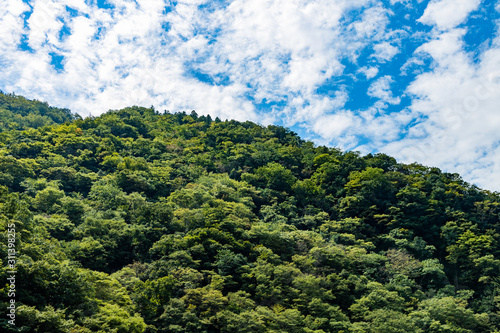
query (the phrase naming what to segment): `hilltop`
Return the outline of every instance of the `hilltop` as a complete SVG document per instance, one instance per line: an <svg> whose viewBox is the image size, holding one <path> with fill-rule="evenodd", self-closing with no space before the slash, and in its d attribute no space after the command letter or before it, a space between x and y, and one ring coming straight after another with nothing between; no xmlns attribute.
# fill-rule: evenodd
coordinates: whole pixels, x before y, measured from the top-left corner
<svg viewBox="0 0 500 333"><path fill-rule="evenodd" d="M31 128L37 128L54 124L59 124L81 118L79 115L71 113L69 109L63 109L49 106L48 103L35 100L29 100L24 97L13 94L5 94L0 91L0 132L8 130L25 130Z"/></svg>

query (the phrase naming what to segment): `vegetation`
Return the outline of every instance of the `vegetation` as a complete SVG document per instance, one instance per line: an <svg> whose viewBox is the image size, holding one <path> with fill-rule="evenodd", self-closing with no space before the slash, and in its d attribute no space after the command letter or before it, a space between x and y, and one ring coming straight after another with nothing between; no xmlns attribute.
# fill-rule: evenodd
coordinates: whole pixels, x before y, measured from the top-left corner
<svg viewBox="0 0 500 333"><path fill-rule="evenodd" d="M34 100L28 100L21 96L17 96L13 94L5 94L0 91L0 132L11 130L25 130L31 128L37 128L54 124L59 124L81 118L80 116L71 113L70 110L51 107L45 102L41 102Z"/></svg>
<svg viewBox="0 0 500 333"><path fill-rule="evenodd" d="M17 256L16 327L8 324L6 315L0 319L1 331L26 332L473 332L497 332L500 326L499 196L466 183L459 176L417 164L405 165L384 154L361 156L355 152L343 152L335 148L317 147L284 128L276 126L263 127L250 122L222 121L194 113L160 114L153 109L133 107L81 120L66 112L68 123L0 133L0 159L1 281L7 281L7 225L15 223ZM29 109L33 102L16 97L21 107L7 112ZM2 297L1 311L6 312L8 286L0 290Z"/></svg>

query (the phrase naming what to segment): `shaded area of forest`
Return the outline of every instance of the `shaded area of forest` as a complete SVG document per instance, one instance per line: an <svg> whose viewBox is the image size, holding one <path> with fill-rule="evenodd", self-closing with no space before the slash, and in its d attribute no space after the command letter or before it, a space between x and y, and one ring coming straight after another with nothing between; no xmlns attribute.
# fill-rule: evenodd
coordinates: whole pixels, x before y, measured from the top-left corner
<svg viewBox="0 0 500 333"><path fill-rule="evenodd" d="M7 280L7 223L16 224L17 274L17 332L461 332L495 332L500 328L499 231L499 196L466 183L459 176L417 164L405 165L384 154L363 156L333 148L318 147L285 128L274 126L263 127L250 122L222 121L194 113L160 114L153 109L133 107L81 120L64 111L66 118L55 121L63 124L0 132L0 198L2 281ZM3 330L16 331L3 315L0 324ZM6 314L7 288L3 288L1 311ZM19 104L32 102L19 98Z"/></svg>

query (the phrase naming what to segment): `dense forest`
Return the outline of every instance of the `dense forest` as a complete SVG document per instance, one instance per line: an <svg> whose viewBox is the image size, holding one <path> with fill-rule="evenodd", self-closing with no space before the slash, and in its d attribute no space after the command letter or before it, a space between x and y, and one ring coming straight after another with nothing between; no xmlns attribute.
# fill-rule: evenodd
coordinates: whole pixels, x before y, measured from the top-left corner
<svg viewBox="0 0 500 333"><path fill-rule="evenodd" d="M5 94L0 91L0 132L11 130L24 130L32 128L37 128L49 125L62 123L63 122L82 118L76 114L72 114L70 110L51 107L45 102L41 102L34 100L29 100L23 97L12 94Z"/></svg>
<svg viewBox="0 0 500 333"><path fill-rule="evenodd" d="M159 112L151 108L132 107L82 119L67 111L12 95L0 95L0 173L1 267L2 295L0 326L2 332L315 332L498 332L500 326L499 194L485 191L463 181L460 176L417 164L405 165L384 154L362 156L358 153L314 145L279 125L265 127L249 122L225 121L195 114ZM9 321L9 238L15 228L16 265L15 270L15 327Z"/></svg>

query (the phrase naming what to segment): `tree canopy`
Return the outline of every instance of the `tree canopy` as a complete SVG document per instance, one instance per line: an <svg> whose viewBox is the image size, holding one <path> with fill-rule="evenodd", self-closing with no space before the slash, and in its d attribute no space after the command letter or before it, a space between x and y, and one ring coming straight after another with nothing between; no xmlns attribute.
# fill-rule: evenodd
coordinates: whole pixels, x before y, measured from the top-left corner
<svg viewBox="0 0 500 333"><path fill-rule="evenodd" d="M0 91L0 132L10 130L25 130L31 128L37 128L54 124L58 124L82 118L76 114L72 114L69 109L63 109L49 106L48 103L35 100L29 100L24 97L12 94L5 94Z"/></svg>
<svg viewBox="0 0 500 333"><path fill-rule="evenodd" d="M500 328L499 195L464 182L460 176L417 164L403 164L384 154L366 155L315 145L283 127L216 119L193 112L160 113L151 108L131 107L83 119L63 110L17 96L0 94L0 160L1 280L7 283L7 225L15 223L17 259L16 327L0 318L1 331L24 332L458 332L497 332ZM6 313L8 287L0 288L2 312ZM28 117L46 120L30 124Z"/></svg>

